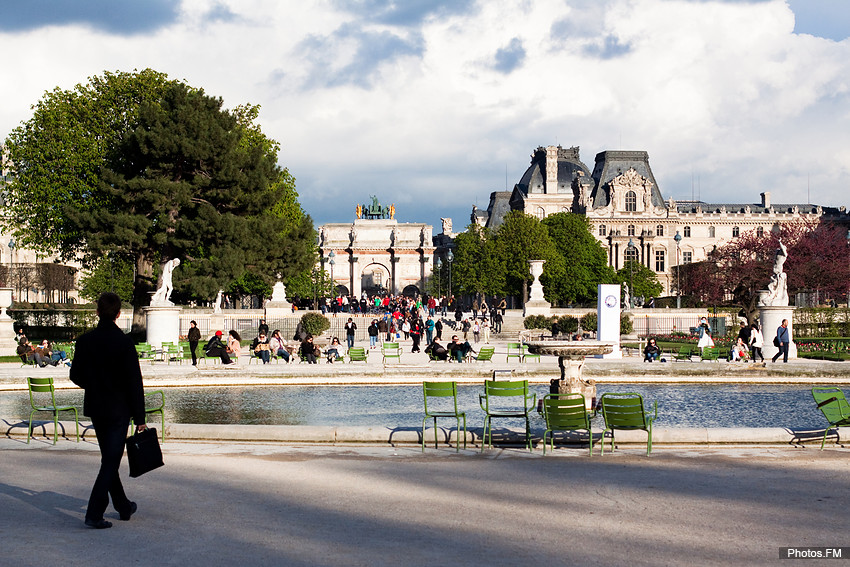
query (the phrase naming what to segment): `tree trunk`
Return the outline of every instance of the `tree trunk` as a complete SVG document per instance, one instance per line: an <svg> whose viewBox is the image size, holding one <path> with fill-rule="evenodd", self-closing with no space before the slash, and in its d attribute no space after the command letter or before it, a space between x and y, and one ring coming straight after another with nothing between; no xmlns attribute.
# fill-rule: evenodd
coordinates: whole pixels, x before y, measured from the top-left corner
<svg viewBox="0 0 850 567"><path fill-rule="evenodd" d="M528 280L524 279L523 282L522 289L523 293L522 296L522 300L523 306L527 303L528 299L528 287L529 285Z"/></svg>
<svg viewBox="0 0 850 567"><path fill-rule="evenodd" d="M136 260L136 272L134 281L133 298L132 302L134 310L131 331L134 334L146 333L146 325L145 316L142 308L148 305L153 282L153 265L150 259L144 254L140 254Z"/></svg>

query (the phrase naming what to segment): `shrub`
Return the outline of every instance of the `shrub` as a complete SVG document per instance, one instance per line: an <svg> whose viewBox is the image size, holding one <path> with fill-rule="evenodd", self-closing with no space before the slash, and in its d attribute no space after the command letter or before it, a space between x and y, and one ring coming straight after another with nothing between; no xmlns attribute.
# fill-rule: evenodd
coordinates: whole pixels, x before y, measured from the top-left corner
<svg viewBox="0 0 850 567"><path fill-rule="evenodd" d="M633 325L631 315L627 314L622 314L620 321L620 334L623 335L632 333L633 329Z"/></svg>
<svg viewBox="0 0 850 567"><path fill-rule="evenodd" d="M550 330L553 322L552 318L547 317L543 315L532 315L524 318L524 329L545 329Z"/></svg>
<svg viewBox="0 0 850 567"><path fill-rule="evenodd" d="M580 318L581 328L585 331L597 331L598 325L597 312L589 312Z"/></svg>
<svg viewBox="0 0 850 567"><path fill-rule="evenodd" d="M559 329L561 333L568 334L572 334L578 332L579 321L577 318L567 315L557 318L557 324Z"/></svg>
<svg viewBox="0 0 850 567"><path fill-rule="evenodd" d="M307 312L301 318L301 324L304 331L314 336L318 335L330 328L330 322L327 317L319 313Z"/></svg>

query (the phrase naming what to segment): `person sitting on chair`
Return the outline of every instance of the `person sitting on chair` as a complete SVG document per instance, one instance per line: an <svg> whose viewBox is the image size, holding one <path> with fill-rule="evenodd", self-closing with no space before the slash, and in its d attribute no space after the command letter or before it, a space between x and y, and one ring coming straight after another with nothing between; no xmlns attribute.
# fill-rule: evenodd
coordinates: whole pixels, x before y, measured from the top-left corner
<svg viewBox="0 0 850 567"><path fill-rule="evenodd" d="M448 347L448 350L455 359L460 363L470 353L477 353L472 348L469 342L460 343L457 335L453 335L452 340Z"/></svg>
<svg viewBox="0 0 850 567"><path fill-rule="evenodd" d="M270 361L270 340L266 337L265 333L260 333L254 340L251 347L254 355L262 360L264 364L268 364Z"/></svg>
<svg viewBox="0 0 850 567"><path fill-rule="evenodd" d="M341 346L339 339L337 337L333 337L331 344L327 347L326 354L328 363L333 363L339 356L339 349Z"/></svg>
<svg viewBox="0 0 850 567"><path fill-rule="evenodd" d="M644 362L651 362L660 358L661 354L661 349L657 346L655 338L650 338L644 350L644 356L645 354Z"/></svg>
<svg viewBox="0 0 850 567"><path fill-rule="evenodd" d="M285 363L290 361L290 355L285 346L279 330L274 330L269 343L270 347L270 352L276 356L284 359Z"/></svg>
<svg viewBox="0 0 850 567"><path fill-rule="evenodd" d="M307 362L311 364L317 364L316 356L316 352L318 349L313 342L313 336L309 332L301 343L300 352L301 357Z"/></svg>
<svg viewBox="0 0 850 567"><path fill-rule="evenodd" d="M429 356L438 360L446 361L448 357L448 352L444 346L440 342L439 337L436 337L425 349L425 353L429 354Z"/></svg>
<svg viewBox="0 0 850 567"><path fill-rule="evenodd" d="M226 346L221 339L223 335L222 331L218 330L208 341L204 347L204 351L206 355L212 357L219 356L223 365L235 364L235 361L232 362L228 354Z"/></svg>

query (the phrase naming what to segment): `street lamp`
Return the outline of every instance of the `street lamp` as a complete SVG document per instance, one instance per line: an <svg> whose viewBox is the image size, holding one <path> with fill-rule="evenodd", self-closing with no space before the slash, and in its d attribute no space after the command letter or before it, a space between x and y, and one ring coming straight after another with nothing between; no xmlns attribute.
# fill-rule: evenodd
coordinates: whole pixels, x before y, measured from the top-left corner
<svg viewBox="0 0 850 567"><path fill-rule="evenodd" d="M633 286L633 258L637 253L637 248L633 242L633 241L630 237L627 247L627 253L628 261L630 269L630 282L629 309L633 308L634 287Z"/></svg>
<svg viewBox="0 0 850 567"><path fill-rule="evenodd" d="M451 266L454 259L454 256L451 250L449 248L446 258L448 262L449 266L449 287L448 296L450 300L452 296L452 281Z"/></svg>
<svg viewBox="0 0 850 567"><path fill-rule="evenodd" d="M333 250L331 250L328 255L329 260L330 270L331 283L334 291L333 295L335 296L335 292L336 288L333 274L333 270L335 263L334 257L336 256Z"/></svg>
<svg viewBox="0 0 850 567"><path fill-rule="evenodd" d="M437 268L438 274L438 297L441 297L441 269L443 264L441 260L438 256L435 263L435 267Z"/></svg>
<svg viewBox="0 0 850 567"><path fill-rule="evenodd" d="M12 275L13 256L14 250L16 244L14 238L11 238L8 244L10 250L9 263L9 270L7 276L7 287L11 287Z"/></svg>
<svg viewBox="0 0 850 567"><path fill-rule="evenodd" d="M680 278L680 244L682 237L677 229L674 239L677 249L677 309L681 309L681 301Z"/></svg>

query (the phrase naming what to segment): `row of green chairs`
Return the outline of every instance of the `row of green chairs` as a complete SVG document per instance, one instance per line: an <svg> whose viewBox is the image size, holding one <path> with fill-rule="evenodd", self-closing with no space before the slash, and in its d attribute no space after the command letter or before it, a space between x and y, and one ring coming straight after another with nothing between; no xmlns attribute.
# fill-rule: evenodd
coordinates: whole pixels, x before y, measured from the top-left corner
<svg viewBox="0 0 850 567"><path fill-rule="evenodd" d="M528 352L528 346L522 343L507 343L507 349L506 362L510 362L511 358L516 358L518 362L522 363L531 360L541 361L540 355Z"/></svg>
<svg viewBox="0 0 850 567"><path fill-rule="evenodd" d="M73 412L76 430L76 441L79 442L79 415L78 410L75 406L67 405L60 405L56 403L54 379L50 377L28 377L27 380L31 409L28 426L27 444L29 444L32 436L34 413L39 412L49 412L53 414L54 432L54 446L57 442L59 425L58 419L61 412ZM160 414L162 441L165 442L164 434L165 430L164 415L165 396L162 390L145 392L145 415Z"/></svg>
<svg viewBox="0 0 850 567"><path fill-rule="evenodd" d="M484 393L479 395L479 404L485 415L482 443L482 451L487 447L492 448L492 418L526 419L526 447L532 450L529 414L536 406L536 394L529 392L528 381L505 381L489 380L484 382ZM633 393L606 393L599 399L605 426L602 436L602 454L604 454L604 441L606 433L610 432L612 453L614 449L614 431L619 430L644 430L648 433L647 456L652 452L652 425L657 416L657 401L654 405L654 415L649 415L645 409L642 395ZM584 395L577 394L549 394L543 397L541 407L546 427L543 436L543 453L546 454L547 440L553 450L555 432L587 431L590 455L593 451L593 438L590 421L594 414L586 410ZM463 442L466 449L466 413L458 409L457 382L435 382L425 381L423 385L425 415L423 419L421 443L424 452L426 424L429 419L433 420L435 449L438 445L437 418L452 418L456 420L458 439L455 451L459 451L459 438L462 420L463 424ZM429 404L429 398L450 398L451 402L436 409L433 401Z"/></svg>

